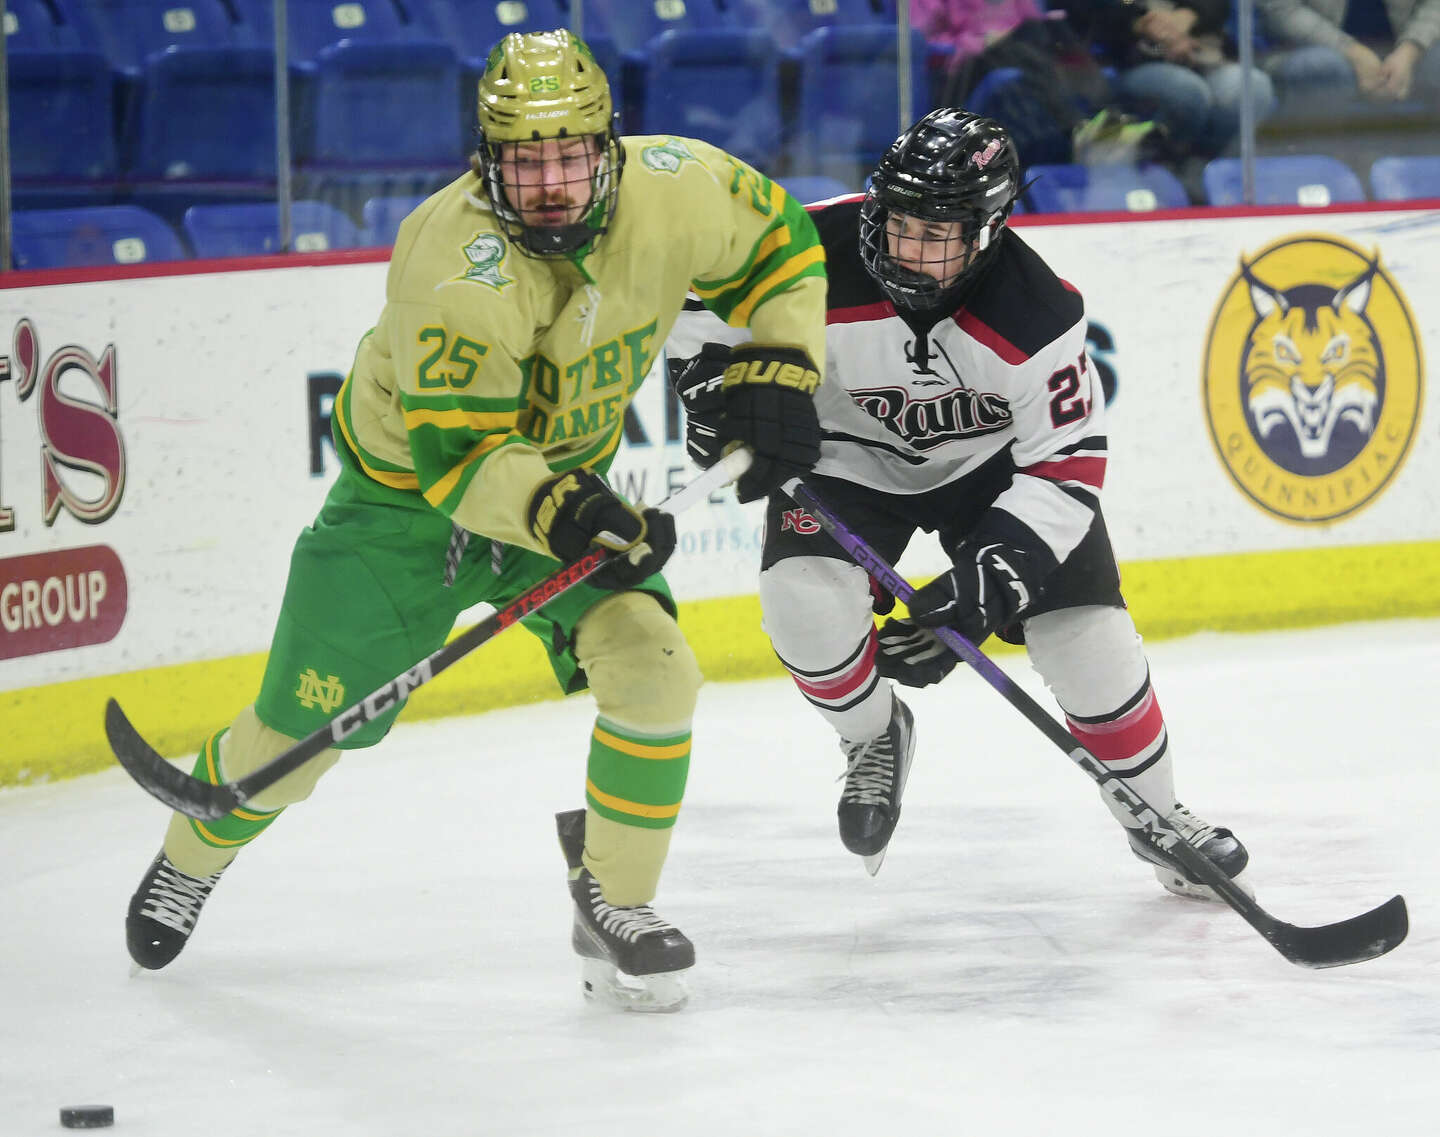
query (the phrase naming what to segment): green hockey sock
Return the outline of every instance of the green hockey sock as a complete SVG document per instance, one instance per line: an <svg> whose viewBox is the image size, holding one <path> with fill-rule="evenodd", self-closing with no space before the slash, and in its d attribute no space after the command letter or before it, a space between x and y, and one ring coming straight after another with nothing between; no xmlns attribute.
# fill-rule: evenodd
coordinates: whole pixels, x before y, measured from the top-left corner
<svg viewBox="0 0 1440 1137"><path fill-rule="evenodd" d="M592 736L587 775L587 804L600 815L625 825L662 830L673 827L682 802L688 771L691 747L691 731L655 736L598 716Z"/></svg>
<svg viewBox="0 0 1440 1137"><path fill-rule="evenodd" d="M252 840L278 817L283 808L267 812L252 810L240 807L218 819L205 821L190 818L190 827L197 838L206 845L221 849L239 848ZM226 732L223 728L205 742L199 754L193 773L195 777L217 785L224 780L220 767L220 741Z"/></svg>

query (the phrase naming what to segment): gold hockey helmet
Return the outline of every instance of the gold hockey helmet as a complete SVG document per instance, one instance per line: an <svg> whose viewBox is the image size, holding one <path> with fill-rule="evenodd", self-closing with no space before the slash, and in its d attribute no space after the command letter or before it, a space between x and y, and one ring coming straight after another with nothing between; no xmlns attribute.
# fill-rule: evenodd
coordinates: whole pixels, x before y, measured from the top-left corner
<svg viewBox="0 0 1440 1137"><path fill-rule="evenodd" d="M492 48L479 84L478 122L482 134L491 142L535 140L551 137L605 133L612 126L612 102L609 84L588 46L563 28L552 31L509 34Z"/></svg>
<svg viewBox="0 0 1440 1137"><path fill-rule="evenodd" d="M478 85L478 168L504 230L524 252L539 257L565 257L585 248L608 228L616 203L624 153L617 140L609 82L586 43L564 29L506 35L491 51ZM575 138L593 138L596 158L590 178L590 197L579 222L559 225L526 224L507 192L501 158L504 144Z"/></svg>

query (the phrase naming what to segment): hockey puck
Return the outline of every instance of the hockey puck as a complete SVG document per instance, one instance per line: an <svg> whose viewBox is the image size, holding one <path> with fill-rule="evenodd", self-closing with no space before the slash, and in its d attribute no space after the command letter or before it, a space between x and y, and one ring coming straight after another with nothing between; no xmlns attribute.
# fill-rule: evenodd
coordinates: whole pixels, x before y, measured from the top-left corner
<svg viewBox="0 0 1440 1137"><path fill-rule="evenodd" d="M60 1122L63 1127L74 1129L85 1129L109 1127L114 1124L114 1108L108 1105L82 1105L84 1106L65 1107L60 1110Z"/></svg>

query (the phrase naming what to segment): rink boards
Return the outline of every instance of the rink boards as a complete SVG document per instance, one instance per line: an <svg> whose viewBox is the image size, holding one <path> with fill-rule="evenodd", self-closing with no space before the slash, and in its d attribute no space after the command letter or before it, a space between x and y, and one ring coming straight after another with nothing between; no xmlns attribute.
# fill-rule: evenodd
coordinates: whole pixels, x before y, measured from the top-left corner
<svg viewBox="0 0 1440 1137"><path fill-rule="evenodd" d="M337 467L328 442L329 401L384 297L384 252L256 261L185 263L182 273L14 274L4 281L0 430L0 786L99 769L110 761L100 726L104 698L114 694L163 752L182 755L253 697L296 533L311 520ZM1436 352L1440 293L1430 266L1440 237L1435 213L1416 209L1337 209L1325 211L1161 214L1138 223L1095 220L1024 224L1021 233L1086 297L1091 353L1110 397L1105 511L1138 625L1147 637L1440 613L1440 448L1425 366ZM668 570L687 630L712 680L778 673L753 597L762 513L727 496L681 516L679 549ZM538 647L512 631L415 696L410 716L466 712L555 694ZM657 375L640 391L613 474L619 489L654 502L689 475L677 411ZM919 541L900 567L919 581L945 563L931 543Z"/></svg>

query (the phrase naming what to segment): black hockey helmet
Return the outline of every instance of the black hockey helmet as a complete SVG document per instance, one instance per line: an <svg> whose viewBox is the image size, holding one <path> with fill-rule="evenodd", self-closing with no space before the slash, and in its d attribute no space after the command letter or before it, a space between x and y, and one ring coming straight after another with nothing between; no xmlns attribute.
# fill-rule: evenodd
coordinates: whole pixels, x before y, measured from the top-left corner
<svg viewBox="0 0 1440 1137"><path fill-rule="evenodd" d="M860 250L864 266L898 305L922 309L942 306L992 253L1020 192L1020 162L1016 146L1002 125L991 119L957 108L939 108L924 116L890 146L873 174L861 211ZM887 224L894 213L929 221L961 223L960 237L969 248L958 277L946 282L898 264L887 243Z"/></svg>

